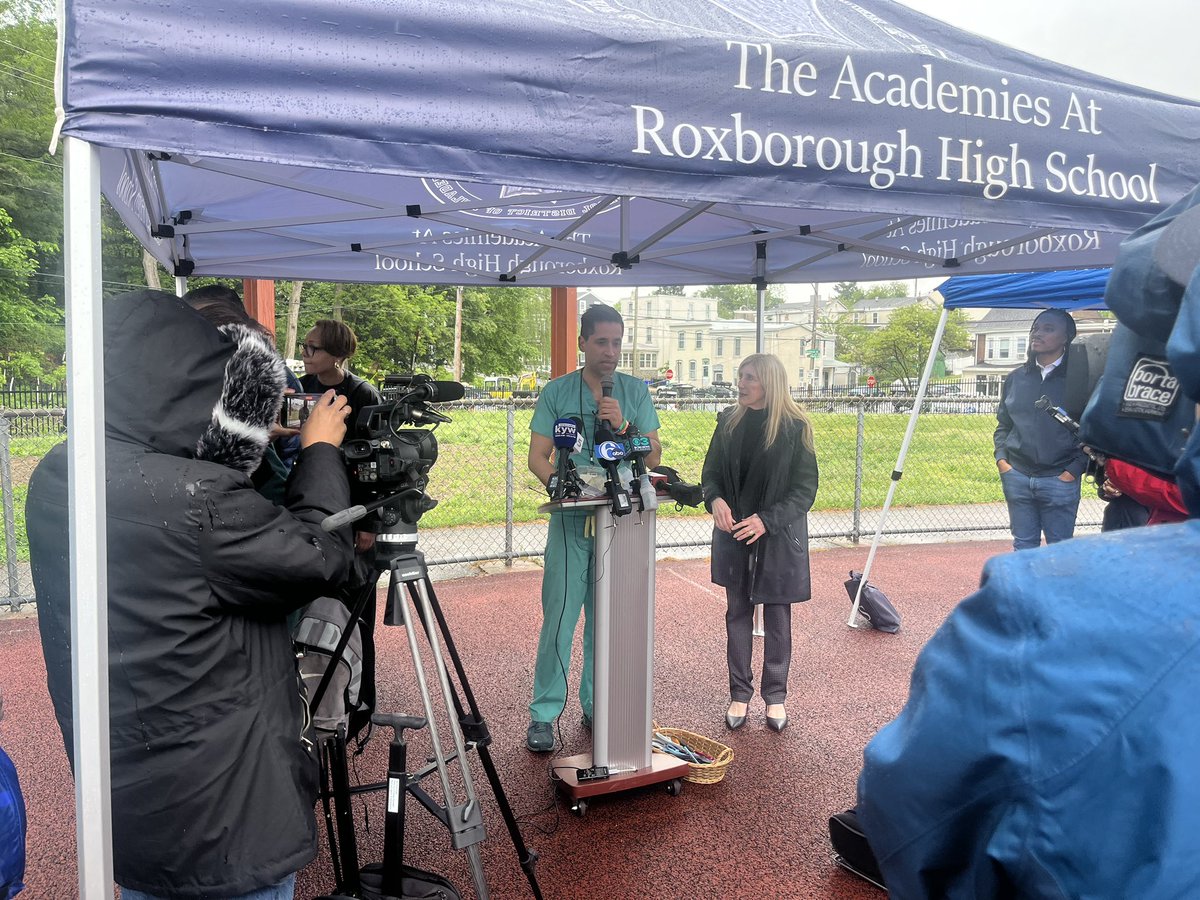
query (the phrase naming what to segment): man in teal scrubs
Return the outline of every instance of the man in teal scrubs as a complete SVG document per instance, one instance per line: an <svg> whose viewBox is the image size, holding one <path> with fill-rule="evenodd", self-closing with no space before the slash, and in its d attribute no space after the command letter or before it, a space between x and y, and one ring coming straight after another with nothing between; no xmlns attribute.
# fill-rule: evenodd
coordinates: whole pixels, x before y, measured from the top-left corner
<svg viewBox="0 0 1200 900"><path fill-rule="evenodd" d="M584 354L584 368L552 380L540 394L530 427L529 470L546 486L555 470L553 428L556 419L576 417L583 423L583 449L571 457L577 466L593 465L593 444L597 421L606 419L617 433L627 431L630 423L651 440L652 450L645 460L648 469L657 465L662 455L657 433L660 424L645 383L631 376L615 372L620 359L624 328L623 319L613 307L596 304L580 318L579 350ZM588 524L591 514L582 511L552 513L549 525L542 588L543 621L538 645L527 747L534 752L549 752L554 746L553 723L566 707L567 680L573 636L582 609L584 615L583 672L578 693L585 727L590 727L593 701L592 622L593 584L593 541ZM601 380L608 374L614 378L612 397L602 397Z"/></svg>

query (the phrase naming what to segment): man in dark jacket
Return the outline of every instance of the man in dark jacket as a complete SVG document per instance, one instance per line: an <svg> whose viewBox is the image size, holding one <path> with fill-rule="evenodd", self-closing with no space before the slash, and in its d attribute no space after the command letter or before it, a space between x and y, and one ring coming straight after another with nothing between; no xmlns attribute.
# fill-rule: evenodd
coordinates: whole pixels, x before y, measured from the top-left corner
<svg viewBox="0 0 1200 900"><path fill-rule="evenodd" d="M305 733L306 713L286 622L287 613L334 589L346 574L352 556L349 529L325 534L318 523L349 504L349 487L338 447L345 430L346 400L330 394L314 410L301 434L302 447L282 508L256 494L249 476L260 462L284 389L283 363L263 335L241 324L215 328L179 300L161 292L143 291L105 301L105 328L108 597L97 597L82 585L79 602L108 602L114 877L128 892L184 898L233 897L273 887L289 898L295 873L316 855L315 798L318 765ZM31 479L27 510L32 565L49 689L69 757L74 753L66 447L60 444L45 457Z"/></svg>
<svg viewBox="0 0 1200 900"><path fill-rule="evenodd" d="M1077 331L1071 315L1058 309L1046 309L1036 317L1030 332L1028 361L1006 377L997 411L998 424L994 434L994 453L1009 513L1015 551L1040 546L1043 532L1048 545L1073 537L1080 496L1080 483L1087 461L1076 436L1035 405L1043 395L1055 406L1065 406L1072 418L1079 419L1083 404L1068 403L1069 346Z"/></svg>

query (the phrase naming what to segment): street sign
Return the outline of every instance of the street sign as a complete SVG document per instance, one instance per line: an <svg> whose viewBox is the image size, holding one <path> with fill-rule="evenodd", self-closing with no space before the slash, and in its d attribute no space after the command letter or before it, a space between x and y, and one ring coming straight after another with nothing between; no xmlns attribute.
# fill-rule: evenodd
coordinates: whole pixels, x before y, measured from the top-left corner
<svg viewBox="0 0 1200 900"><path fill-rule="evenodd" d="M807 355L811 358L819 358L821 355L821 349L814 348L806 351Z"/></svg>
<svg viewBox="0 0 1200 900"><path fill-rule="evenodd" d="M872 388L876 386L876 378L872 375L867 377L867 386Z"/></svg>
<svg viewBox="0 0 1200 900"><path fill-rule="evenodd" d="M674 376L673 370L668 368L664 373L664 377L668 380L672 380Z"/></svg>

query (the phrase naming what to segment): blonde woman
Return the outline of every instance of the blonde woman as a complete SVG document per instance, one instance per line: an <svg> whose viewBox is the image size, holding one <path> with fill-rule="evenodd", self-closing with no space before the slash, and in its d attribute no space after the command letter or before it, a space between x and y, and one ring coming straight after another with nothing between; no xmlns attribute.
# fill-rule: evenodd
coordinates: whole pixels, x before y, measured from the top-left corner
<svg viewBox="0 0 1200 900"><path fill-rule="evenodd" d="M785 706L791 654L791 604L811 598L806 518L818 488L818 471L810 422L790 394L785 367L774 354L752 354L738 368L738 404L721 413L704 463L702 480L706 507L713 513L714 525L711 566L712 582L727 588L727 655L731 701L725 718L728 729L744 726L754 690L751 666L754 605L763 603L765 636L763 668L759 691L766 704L766 725L775 732L783 731L788 722Z"/></svg>

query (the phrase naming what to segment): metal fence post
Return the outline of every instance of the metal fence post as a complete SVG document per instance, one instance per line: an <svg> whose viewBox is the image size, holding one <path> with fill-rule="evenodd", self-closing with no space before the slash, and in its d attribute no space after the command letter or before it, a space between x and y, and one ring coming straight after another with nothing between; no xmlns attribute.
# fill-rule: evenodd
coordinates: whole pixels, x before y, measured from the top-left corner
<svg viewBox="0 0 1200 900"><path fill-rule="evenodd" d="M5 546L5 553L8 587L7 601L14 612L21 607L18 565L17 557L18 553L15 520L15 500L12 482L11 462L9 442L10 434L10 423L7 416L0 416L0 494L2 494Z"/></svg>
<svg viewBox="0 0 1200 900"><path fill-rule="evenodd" d="M861 532L862 486L864 466L864 442L865 403L861 398L857 405L856 416L857 422L855 466L854 497L852 515L851 542L855 544L860 542Z"/></svg>
<svg viewBox="0 0 1200 900"><path fill-rule="evenodd" d="M507 406L506 423L507 432L506 439L506 483L505 550L504 555L506 567L512 568L514 557L514 503L515 481L515 404L511 402Z"/></svg>

